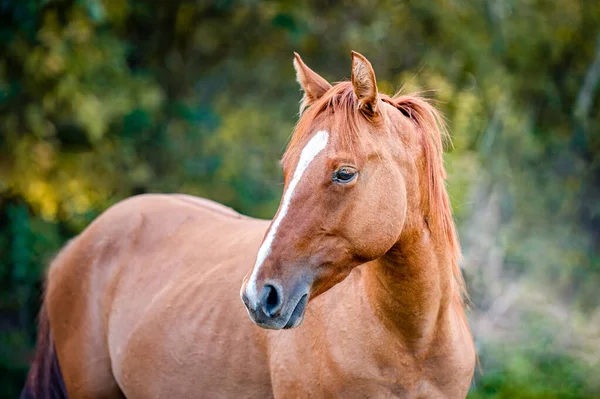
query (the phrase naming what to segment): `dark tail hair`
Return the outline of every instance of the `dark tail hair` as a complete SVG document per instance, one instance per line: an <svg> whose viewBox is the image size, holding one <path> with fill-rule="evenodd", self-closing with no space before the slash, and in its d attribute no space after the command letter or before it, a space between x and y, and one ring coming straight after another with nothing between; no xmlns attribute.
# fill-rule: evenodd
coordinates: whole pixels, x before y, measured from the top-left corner
<svg viewBox="0 0 600 399"><path fill-rule="evenodd" d="M21 394L21 399L68 399L65 385L60 368L55 350L46 307L44 303L40 312L36 352L34 360L31 365L25 385Z"/></svg>

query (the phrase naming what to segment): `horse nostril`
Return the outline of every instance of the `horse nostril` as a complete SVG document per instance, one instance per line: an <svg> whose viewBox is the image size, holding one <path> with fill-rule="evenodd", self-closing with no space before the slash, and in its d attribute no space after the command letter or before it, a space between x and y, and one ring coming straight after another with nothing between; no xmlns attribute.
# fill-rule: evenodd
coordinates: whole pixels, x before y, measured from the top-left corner
<svg viewBox="0 0 600 399"><path fill-rule="evenodd" d="M270 284L266 284L262 291L261 299L261 303L262 309L266 316L270 317L274 317L278 315L282 305L282 298L280 294L278 289L274 286Z"/></svg>

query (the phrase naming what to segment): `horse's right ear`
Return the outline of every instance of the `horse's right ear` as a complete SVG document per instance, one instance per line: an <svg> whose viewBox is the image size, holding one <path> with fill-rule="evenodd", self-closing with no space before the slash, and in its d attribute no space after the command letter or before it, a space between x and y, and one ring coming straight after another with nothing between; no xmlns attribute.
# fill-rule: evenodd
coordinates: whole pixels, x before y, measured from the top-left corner
<svg viewBox="0 0 600 399"><path fill-rule="evenodd" d="M308 67L297 53L294 53L295 57L293 62L299 84L304 92L304 96L301 102L300 110L302 113L302 110L316 101L328 91L332 86L322 77Z"/></svg>

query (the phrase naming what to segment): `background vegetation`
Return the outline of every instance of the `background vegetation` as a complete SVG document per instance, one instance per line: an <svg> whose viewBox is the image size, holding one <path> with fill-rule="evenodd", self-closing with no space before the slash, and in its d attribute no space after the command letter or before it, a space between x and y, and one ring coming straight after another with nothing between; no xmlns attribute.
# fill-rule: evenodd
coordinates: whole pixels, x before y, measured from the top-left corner
<svg viewBox="0 0 600 399"><path fill-rule="evenodd" d="M308 64L332 82L349 77L351 48L365 54L375 66L381 91L391 93L404 85L408 91L432 89L448 119L455 145L447 155L449 186L466 256L464 267L474 305L470 317L481 359L481 372L471 392L471 398L579 398L600 396L600 293L600 21L600 2L581 0L301 1L203 0L1 0L0 5L0 359L0 397L18 397L34 341L36 315L44 269L59 248L112 203L139 192L183 192L215 199L253 216L271 218L280 200L282 179L278 161L294 125L300 97L291 62L293 50L300 52Z"/></svg>

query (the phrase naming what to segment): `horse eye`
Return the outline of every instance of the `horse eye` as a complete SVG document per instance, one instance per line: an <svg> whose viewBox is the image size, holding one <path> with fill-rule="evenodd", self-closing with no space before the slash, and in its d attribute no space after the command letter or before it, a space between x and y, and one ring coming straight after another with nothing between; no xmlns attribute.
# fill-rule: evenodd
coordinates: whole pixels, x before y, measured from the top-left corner
<svg viewBox="0 0 600 399"><path fill-rule="evenodd" d="M343 183L347 183L351 182L355 178L358 173L358 171L353 168L349 167L341 167L341 168L334 172L332 179L334 182Z"/></svg>

